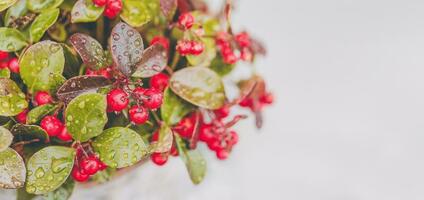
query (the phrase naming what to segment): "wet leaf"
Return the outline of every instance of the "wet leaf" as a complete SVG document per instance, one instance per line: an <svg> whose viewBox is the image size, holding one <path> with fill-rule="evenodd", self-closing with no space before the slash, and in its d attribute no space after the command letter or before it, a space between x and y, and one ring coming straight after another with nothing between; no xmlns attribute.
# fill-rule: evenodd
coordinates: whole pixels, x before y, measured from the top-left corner
<svg viewBox="0 0 424 200"><path fill-rule="evenodd" d="M141 61L137 63L135 71L131 76L135 77L145 78L153 76L159 73L165 69L167 65L167 52L165 48L161 45L159 44L155 44L144 50Z"/></svg>
<svg viewBox="0 0 424 200"><path fill-rule="evenodd" d="M34 12L39 12L51 9L57 8L63 1L64 0L29 0L27 3L27 5L28 9Z"/></svg>
<svg viewBox="0 0 424 200"><path fill-rule="evenodd" d="M161 153L165 153L170 151L173 143L173 133L171 129L166 125L162 125L159 131L159 138L157 142L152 142L150 148L154 152Z"/></svg>
<svg viewBox="0 0 424 200"><path fill-rule="evenodd" d="M52 26L52 27L47 30L47 32L52 39L59 42L65 42L68 36L68 34L66 30L64 25L62 24L57 23Z"/></svg>
<svg viewBox="0 0 424 200"><path fill-rule="evenodd" d="M160 7L163 14L169 21L172 21L173 17L175 14L177 7L177 0L160 0Z"/></svg>
<svg viewBox="0 0 424 200"><path fill-rule="evenodd" d="M9 130L1 126L0 127L0 152L1 152L5 150L9 147L13 140L13 136Z"/></svg>
<svg viewBox="0 0 424 200"><path fill-rule="evenodd" d="M70 37L70 41L71 43L82 59L85 65L90 68L96 70L101 69L99 68L107 67L107 59L102 47L100 43L95 39L89 36L84 34L76 33Z"/></svg>
<svg viewBox="0 0 424 200"><path fill-rule="evenodd" d="M0 3L0 12L4 11L5 10L14 4L17 0L1 0Z"/></svg>
<svg viewBox="0 0 424 200"><path fill-rule="evenodd" d="M151 14L146 3L140 0L126 0L124 1L123 2L123 7L121 15L120 15L122 20L123 20L130 25L134 27L139 27L150 21L152 18Z"/></svg>
<svg viewBox="0 0 424 200"><path fill-rule="evenodd" d="M19 123L14 125L11 129L11 131L14 136L14 140L15 142L24 141L29 141L37 139L41 142L45 143L49 141L49 137L45 130L40 127L41 126L35 125L31 125L19 124Z"/></svg>
<svg viewBox="0 0 424 200"><path fill-rule="evenodd" d="M215 57L217 58L213 59L209 67L211 69L221 76L222 77L229 74L234 68L235 65L234 64L230 64L224 63L221 57Z"/></svg>
<svg viewBox="0 0 424 200"><path fill-rule="evenodd" d="M144 47L143 45L143 41L139 32L131 27L124 23L120 22L113 28L110 39L109 38L110 49L114 63L116 64L117 69L121 71L125 76L130 76L136 63L140 61L142 57Z"/></svg>
<svg viewBox="0 0 424 200"><path fill-rule="evenodd" d="M206 169L207 169L205 160L198 150L188 150L185 143L184 142L178 135L175 135L176 144L178 149L179 154L181 158L184 162L185 164L191 179L194 184L198 184L203 180L205 175L206 175Z"/></svg>
<svg viewBox="0 0 424 200"><path fill-rule="evenodd" d="M13 21L20 17L25 15L26 14L28 10L26 4L27 0L18 0L15 4L8 9L6 13L4 18L5 22L5 26L9 26L11 23Z"/></svg>
<svg viewBox="0 0 424 200"><path fill-rule="evenodd" d="M58 107L57 105L47 104L39 106L38 106L29 111L27 115L27 123L30 124L34 124L38 122L45 116L54 112Z"/></svg>
<svg viewBox="0 0 424 200"><path fill-rule="evenodd" d="M53 9L41 13L41 14L37 16L33 22L30 27L30 37L32 42L38 42L43 36L46 31L56 22L58 18L60 13L60 9Z"/></svg>
<svg viewBox="0 0 424 200"><path fill-rule="evenodd" d="M81 60L80 60L78 55L77 54L72 48L67 45L62 43L61 45L63 49L65 58L65 64L64 71L63 73L65 77L70 78L76 76L78 76L81 64Z"/></svg>
<svg viewBox="0 0 424 200"><path fill-rule="evenodd" d="M27 175L26 192L33 194L45 194L53 191L60 187L67 179L71 172L74 162L75 150L71 148L59 146L50 146L44 148L37 152L28 160L27 167L28 174Z"/></svg>
<svg viewBox="0 0 424 200"><path fill-rule="evenodd" d="M107 123L106 106L106 99L104 95L93 93L89 93L87 94L82 94L73 99L69 104L66 109L65 113L65 117L66 125L67 129L74 139L78 141L85 142L92 138L97 136L101 134L106 123Z"/></svg>
<svg viewBox="0 0 424 200"><path fill-rule="evenodd" d="M221 79L218 74L208 68L202 67L189 67L178 71L173 74L170 80L170 87L173 92L185 100L193 104L203 108L210 109L217 109L223 106L225 102L225 96L224 87Z"/></svg>
<svg viewBox="0 0 424 200"><path fill-rule="evenodd" d="M211 62L215 57L216 55L216 51L215 40L211 38L204 38L200 40L202 41L205 46L205 48L203 52L199 55L193 56L195 55L188 55L187 58L188 62L193 66L209 66Z"/></svg>
<svg viewBox="0 0 424 200"><path fill-rule="evenodd" d="M97 20L102 14L104 10L104 7L96 7L92 1L93 0L78 0L74 5L71 12L71 21L72 23L85 22L93 22Z"/></svg>
<svg viewBox="0 0 424 200"><path fill-rule="evenodd" d="M23 187L25 182L26 170L24 162L22 158L16 151L11 148L8 148L4 151L0 152L0 188L9 189L14 189L18 188Z"/></svg>
<svg viewBox="0 0 424 200"><path fill-rule="evenodd" d="M10 78L10 70L7 68L3 68L5 69L0 69L0 78Z"/></svg>
<svg viewBox="0 0 424 200"><path fill-rule="evenodd" d="M111 168L121 168L133 165L139 161L147 155L147 146L139 134L132 130L128 128L119 127L115 127L106 130L99 136L94 140L93 145L95 152L99 153L101 160Z"/></svg>
<svg viewBox="0 0 424 200"><path fill-rule="evenodd" d="M28 45L28 44L25 37L21 32L16 29L11 28L1 27L0 30L0 39L1 37L0 44L0 49L1 51L12 52L18 51Z"/></svg>
<svg viewBox="0 0 424 200"><path fill-rule="evenodd" d="M102 76L77 76L68 80L58 89L57 94L56 92L58 98L62 101L66 103L68 103L73 99L79 95L85 93L93 93L97 92L100 88L104 88L109 86L113 83L111 81Z"/></svg>
<svg viewBox="0 0 424 200"><path fill-rule="evenodd" d="M43 90L46 91L50 91L56 89L63 79L62 74L64 67L65 62L63 50L60 44L53 42L49 40L44 40L29 47L23 54L20 59L20 74L22 78L24 83L28 86L28 90L32 92Z"/></svg>
<svg viewBox="0 0 424 200"><path fill-rule="evenodd" d="M25 99L25 95L20 89L15 82L7 78L0 78L0 115L3 116L14 116L18 114L28 107L28 103Z"/></svg>
<svg viewBox="0 0 424 200"><path fill-rule="evenodd" d="M193 110L194 106L193 106L179 97L173 93L171 89L167 88L164 93L163 102L161 109L161 115L162 119L165 123L169 125L173 125L179 122L182 118Z"/></svg>
<svg viewBox="0 0 424 200"><path fill-rule="evenodd" d="M55 190L46 194L43 196L43 200L68 200L72 194L75 186L75 180L74 182L73 178L69 177L63 185L62 183L62 186Z"/></svg>
<svg viewBox="0 0 424 200"><path fill-rule="evenodd" d="M16 200L33 200L36 196L32 194L27 193L25 189L26 188L19 188L18 190L17 188L16 196Z"/></svg>

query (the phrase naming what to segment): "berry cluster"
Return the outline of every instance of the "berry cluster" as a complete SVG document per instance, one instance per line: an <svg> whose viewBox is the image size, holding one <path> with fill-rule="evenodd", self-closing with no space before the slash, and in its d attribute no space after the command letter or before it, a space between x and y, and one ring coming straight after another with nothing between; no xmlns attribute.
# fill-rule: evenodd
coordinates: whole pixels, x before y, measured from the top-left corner
<svg viewBox="0 0 424 200"><path fill-rule="evenodd" d="M181 40L177 43L176 49L180 55L184 56L189 55L197 55L201 54L204 50L205 47L203 43L199 41Z"/></svg>
<svg viewBox="0 0 424 200"><path fill-rule="evenodd" d="M99 171L104 171L107 167L106 163L101 162L99 158L94 154L88 155L88 154L82 147L78 147L77 150L77 155L76 157L74 166L72 170L71 174L74 180L81 182L83 182L87 181L90 177L91 176L95 174Z"/></svg>
<svg viewBox="0 0 424 200"><path fill-rule="evenodd" d="M103 14L110 19L113 19L121 12L122 8L122 0L93 0L94 5L98 7L101 7L105 6L105 9Z"/></svg>
<svg viewBox="0 0 424 200"><path fill-rule="evenodd" d="M17 58L16 57L10 58L9 53L2 51L0 51L0 69L4 69L8 68L11 72L18 74L19 72L19 62Z"/></svg>
<svg viewBox="0 0 424 200"><path fill-rule="evenodd" d="M178 26L181 28L186 30L191 29L194 24L194 20L195 21L194 17L191 13L187 12L185 13L183 13L179 16L178 21Z"/></svg>
<svg viewBox="0 0 424 200"><path fill-rule="evenodd" d="M179 156L178 151L175 145L176 144L173 144L169 152L159 153L152 153L150 157L153 163L159 166L161 166L165 164L168 160L169 155L175 156ZM159 131L155 131L152 136L151 141L152 142L158 141L159 137Z"/></svg>
<svg viewBox="0 0 424 200"><path fill-rule="evenodd" d="M274 98L274 97L272 93L268 92L263 92L257 97L248 96L243 99L239 104L240 106L249 108L254 112L258 112L262 110L264 106L273 104Z"/></svg>
<svg viewBox="0 0 424 200"><path fill-rule="evenodd" d="M251 48L252 44L251 38L247 32L242 32L238 34L233 37L231 37L231 35L226 32L219 32L216 37L216 43L225 63L230 64L235 64L239 59L245 61L249 61L249 62L253 61L253 52ZM236 55L237 51L234 50L238 49L238 52L239 56Z"/></svg>

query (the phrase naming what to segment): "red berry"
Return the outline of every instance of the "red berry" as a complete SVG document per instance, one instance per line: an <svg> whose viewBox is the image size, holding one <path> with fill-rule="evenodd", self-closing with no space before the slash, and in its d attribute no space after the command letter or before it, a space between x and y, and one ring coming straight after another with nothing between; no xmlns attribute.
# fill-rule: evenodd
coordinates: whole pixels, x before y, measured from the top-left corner
<svg viewBox="0 0 424 200"><path fill-rule="evenodd" d="M238 134L234 131L230 131L230 137L229 142L232 146L233 145L237 144L238 140Z"/></svg>
<svg viewBox="0 0 424 200"><path fill-rule="evenodd" d="M42 128L46 131L49 136L55 136L59 134L62 130L64 126L63 125L63 124L57 117L53 116L47 116L43 118L40 123L41 128Z"/></svg>
<svg viewBox="0 0 424 200"><path fill-rule="evenodd" d="M148 88L150 89L146 89L143 94L145 98L142 99L145 106L150 109L155 109L159 108L162 104L163 100L163 96L162 92L154 88Z"/></svg>
<svg viewBox="0 0 424 200"><path fill-rule="evenodd" d="M260 97L259 101L264 104L272 104L274 100L274 97L272 93L266 93Z"/></svg>
<svg viewBox="0 0 424 200"><path fill-rule="evenodd" d="M151 155L151 159L156 165L160 166L164 165L167 161L168 160L168 156L164 153L154 153Z"/></svg>
<svg viewBox="0 0 424 200"><path fill-rule="evenodd" d="M102 7L106 5L107 1L108 0L93 0L93 4L94 2L95 6L100 7Z"/></svg>
<svg viewBox="0 0 424 200"><path fill-rule="evenodd" d="M236 55L234 53L230 53L228 54L227 54L223 56L224 60L224 63L229 64L235 64L237 61L238 60Z"/></svg>
<svg viewBox="0 0 424 200"><path fill-rule="evenodd" d="M61 132L57 135L57 138L63 141L67 142L72 141L72 137L69 132L68 132L66 127L64 127Z"/></svg>
<svg viewBox="0 0 424 200"><path fill-rule="evenodd" d="M191 43L191 47L190 54L195 55L197 55L201 54L204 50L204 44L202 42L196 41L192 41Z"/></svg>
<svg viewBox="0 0 424 200"><path fill-rule="evenodd" d="M99 169L99 164L97 158L93 156L88 156L90 157L84 158L80 161L80 170L86 174L90 175L94 175Z"/></svg>
<svg viewBox="0 0 424 200"><path fill-rule="evenodd" d="M159 137L159 132L157 131L155 132L154 132L151 138L152 143L154 141L158 141Z"/></svg>
<svg viewBox="0 0 424 200"><path fill-rule="evenodd" d="M178 150L175 146L174 143L171 148L170 153L173 157L174 155L174 157L179 155Z"/></svg>
<svg viewBox="0 0 424 200"><path fill-rule="evenodd" d="M185 13L181 14L178 20L178 24L183 28L185 29L189 29L193 26L194 22L194 18L192 14L187 12L188 13Z"/></svg>
<svg viewBox="0 0 424 200"><path fill-rule="evenodd" d="M13 58L9 60L8 64L8 68L9 68L11 72L18 73L19 73L20 69L19 64L19 62L17 58Z"/></svg>
<svg viewBox="0 0 424 200"><path fill-rule="evenodd" d="M0 51L0 60L4 60L8 58L9 57L9 53L4 51Z"/></svg>
<svg viewBox="0 0 424 200"><path fill-rule="evenodd" d="M109 19L113 19L114 18L121 12L122 8L122 1L120 0L110 0L107 2L106 9L104 11L103 15L109 18Z"/></svg>
<svg viewBox="0 0 424 200"><path fill-rule="evenodd" d="M239 104L240 106L245 107L251 107L253 104L253 99L248 97L245 97Z"/></svg>
<svg viewBox="0 0 424 200"><path fill-rule="evenodd" d="M78 181L79 182L84 182L88 180L89 179L89 175L87 174L82 173L75 165L72 170L71 174L74 180Z"/></svg>
<svg viewBox="0 0 424 200"><path fill-rule="evenodd" d="M85 73L86 74L84 75L93 76L97 75L97 71L92 70L89 68L87 68Z"/></svg>
<svg viewBox="0 0 424 200"><path fill-rule="evenodd" d="M240 58L241 60L251 62L253 61L253 55L252 51L248 48L243 48L241 51Z"/></svg>
<svg viewBox="0 0 424 200"><path fill-rule="evenodd" d="M189 54L190 54L190 52L192 48L192 43L189 41L184 40L180 40L180 42L179 40L176 46L176 50L179 51L177 52L183 56L185 56Z"/></svg>
<svg viewBox="0 0 424 200"><path fill-rule="evenodd" d="M48 104L52 102L52 98L51 96L48 92L44 91L40 91L36 92L36 93L34 97L35 105L40 106L46 104Z"/></svg>
<svg viewBox="0 0 424 200"><path fill-rule="evenodd" d="M150 86L158 90L163 91L168 85L169 80L169 76L164 73L160 73L155 75L150 79Z"/></svg>
<svg viewBox="0 0 424 200"><path fill-rule="evenodd" d="M192 117L185 117L175 126L174 130L182 137L187 138L191 138L193 134L195 123L195 119L194 121Z"/></svg>
<svg viewBox="0 0 424 200"><path fill-rule="evenodd" d="M213 138L207 142L207 144L209 148L210 149L214 151L218 151L222 149L223 149L223 147L221 141L217 138L213 137L215 138Z"/></svg>
<svg viewBox="0 0 424 200"><path fill-rule="evenodd" d="M4 69L8 68L8 61L6 60L0 60L0 69Z"/></svg>
<svg viewBox="0 0 424 200"><path fill-rule="evenodd" d="M112 111L120 112L121 111L127 107L129 103L128 94L123 91L122 89L117 88L112 90L107 94L107 100L108 108Z"/></svg>
<svg viewBox="0 0 424 200"><path fill-rule="evenodd" d="M212 125L208 124L202 124L199 131L199 140L204 141L202 142L210 143L215 138L214 134L212 130Z"/></svg>
<svg viewBox="0 0 424 200"><path fill-rule="evenodd" d="M230 112L230 107L228 105L224 105L224 106L216 110L214 110L215 116L218 118L224 118L228 116L229 116Z"/></svg>
<svg viewBox="0 0 424 200"><path fill-rule="evenodd" d="M161 36L156 36L151 40L150 45L159 44L163 46L166 50L169 50L169 45L170 47L169 40L169 39L165 37Z"/></svg>
<svg viewBox="0 0 424 200"><path fill-rule="evenodd" d="M98 159L99 166L99 170L102 171L106 169L107 167L107 165L101 161L99 160Z"/></svg>
<svg viewBox="0 0 424 200"><path fill-rule="evenodd" d="M106 67L108 68L103 68L97 71L97 74L102 76L108 79L109 79L113 76L111 76L111 71L112 71L111 67Z"/></svg>
<svg viewBox="0 0 424 200"><path fill-rule="evenodd" d="M129 111L129 117L131 121L132 122L138 125L140 124L144 124L148 119L149 118L149 114L148 110L144 107L142 106L135 105L131 107Z"/></svg>
<svg viewBox="0 0 424 200"><path fill-rule="evenodd" d="M227 159L229 155L229 152L228 151L224 149L219 149L221 150L216 151L216 155L218 159L223 160Z"/></svg>
<svg viewBox="0 0 424 200"><path fill-rule="evenodd" d="M20 123L25 124L27 119L27 117L28 109L23 110L22 112L15 116L16 120Z"/></svg>
<svg viewBox="0 0 424 200"><path fill-rule="evenodd" d="M236 43L237 42L240 47L250 47L251 45L251 41L250 37L247 32L242 32L240 33L235 36Z"/></svg>

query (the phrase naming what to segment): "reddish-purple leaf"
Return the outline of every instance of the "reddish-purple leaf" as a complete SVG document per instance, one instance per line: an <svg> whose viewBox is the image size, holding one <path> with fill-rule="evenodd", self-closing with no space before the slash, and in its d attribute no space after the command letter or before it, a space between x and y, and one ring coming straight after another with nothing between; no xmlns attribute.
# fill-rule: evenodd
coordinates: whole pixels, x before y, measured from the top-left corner
<svg viewBox="0 0 424 200"><path fill-rule="evenodd" d="M70 41L73 46L80 56L86 66L92 69L96 70L105 67L107 67L107 59L102 47L97 40L87 35L79 33L76 33L70 37Z"/></svg>
<svg viewBox="0 0 424 200"><path fill-rule="evenodd" d="M130 76L135 66L142 59L143 49L144 51L143 41L141 36L139 32L128 25L122 22L120 22L113 28L110 39L110 50L112 57L117 69L127 76Z"/></svg>
<svg viewBox="0 0 424 200"><path fill-rule="evenodd" d="M165 48L161 45L159 44L155 44L147 48L143 53L143 55L141 60L137 65L134 74L131 76L136 77L145 78L153 76L159 73L164 70L167 65L167 52Z"/></svg>
<svg viewBox="0 0 424 200"><path fill-rule="evenodd" d="M74 98L83 93L92 92L96 92L99 88L104 88L112 84L112 82L104 77L102 76L77 76L68 80L59 88L57 92L57 96L59 99L67 104L68 103Z"/></svg>
<svg viewBox="0 0 424 200"><path fill-rule="evenodd" d="M160 0L160 7L162 12L166 18L170 21L171 21L176 11L177 5L177 0Z"/></svg>

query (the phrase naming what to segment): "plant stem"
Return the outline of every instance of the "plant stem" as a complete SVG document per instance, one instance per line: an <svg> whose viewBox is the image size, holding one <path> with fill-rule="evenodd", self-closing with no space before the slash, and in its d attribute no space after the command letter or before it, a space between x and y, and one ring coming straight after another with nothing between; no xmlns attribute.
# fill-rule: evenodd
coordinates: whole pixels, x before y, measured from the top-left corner
<svg viewBox="0 0 424 200"><path fill-rule="evenodd" d="M104 17L100 17L96 22L96 38L102 43L100 44L104 44Z"/></svg>
<svg viewBox="0 0 424 200"><path fill-rule="evenodd" d="M175 51L173 58L170 68L173 70L174 70L180 59L180 54L176 52Z"/></svg>

